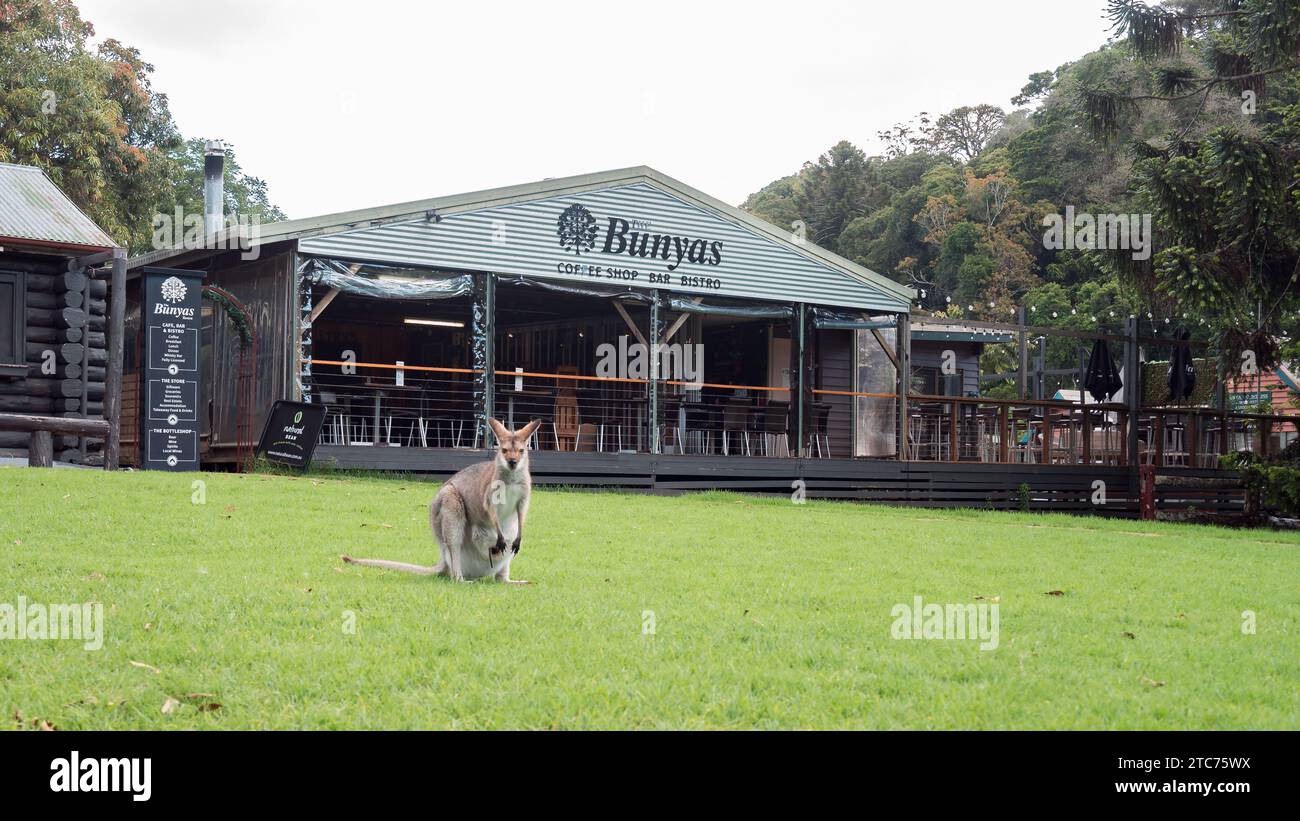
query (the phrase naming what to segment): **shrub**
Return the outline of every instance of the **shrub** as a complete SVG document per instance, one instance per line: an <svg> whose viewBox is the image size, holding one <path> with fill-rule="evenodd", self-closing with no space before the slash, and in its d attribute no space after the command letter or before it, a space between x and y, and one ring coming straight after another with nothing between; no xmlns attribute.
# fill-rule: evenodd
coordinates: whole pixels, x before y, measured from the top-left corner
<svg viewBox="0 0 1300 821"><path fill-rule="evenodd" d="M1265 461L1261 460L1256 454L1246 451L1224 455L1220 461L1222 467L1240 472L1247 493L1246 512L1256 517L1262 509L1267 508L1289 518L1300 518L1300 439Z"/></svg>

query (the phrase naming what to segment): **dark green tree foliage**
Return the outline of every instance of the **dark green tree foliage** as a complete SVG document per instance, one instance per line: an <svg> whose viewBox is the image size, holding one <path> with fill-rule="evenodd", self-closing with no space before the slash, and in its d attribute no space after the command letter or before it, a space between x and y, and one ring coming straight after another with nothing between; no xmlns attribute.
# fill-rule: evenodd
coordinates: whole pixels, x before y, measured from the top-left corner
<svg viewBox="0 0 1300 821"><path fill-rule="evenodd" d="M158 194L166 188L170 169L168 154L181 142L168 110L166 96L153 92L148 79L153 67L141 60L138 52L110 38L93 52L86 45L94 32L70 0L0 0L0 161L40 166L75 202L120 243L146 237Z"/></svg>
<svg viewBox="0 0 1300 821"><path fill-rule="evenodd" d="M1033 324L1119 331L1128 315L1152 316L1162 331L1182 320L1201 338L1223 343L1231 360L1238 348L1251 347L1264 365L1271 364L1280 334L1297 339L1279 355L1300 359L1300 225L1300 3L1295 0L1199 0L1155 6L1133 0L1114 0L1110 10L1120 38L1051 71L1035 72L1012 103L1029 108L1006 115L978 106L965 107L933 120L927 115L879 133L884 156L869 157L846 143L753 196L744 206L786 228L796 219L808 223L810 239L866 266L924 290L923 308L964 316L969 304L981 318L1009 318L1007 304L1036 307ZM1151 214L1155 237L1150 259L1135 259L1133 252L1047 247L1042 219L1069 207L1081 214ZM978 130L973 141L937 141L938 127L971 122L978 109L1002 118L996 131ZM1048 368L1073 366L1078 345L1065 341L1048 346Z"/></svg>
<svg viewBox="0 0 1300 821"><path fill-rule="evenodd" d="M954 294L961 301L975 298L978 292L965 291L959 287L958 274L969 255L975 254L981 240L981 232L978 226L970 222L960 222L943 239L939 256L935 268L937 272L935 281L945 292Z"/></svg>
<svg viewBox="0 0 1300 821"><path fill-rule="evenodd" d="M1005 119L1005 111L995 106L983 104L976 106L962 106L942 116L936 121L931 137L931 145L936 152L950 156L963 162L970 162L980 155L993 137L1002 129Z"/></svg>
<svg viewBox="0 0 1300 821"><path fill-rule="evenodd" d="M135 253L152 248L154 214L173 215L178 204L189 213L202 213L202 140L183 140L171 117L167 97L151 87L152 65L144 61L139 51L111 38L93 49L88 45L95 31L81 16L72 0L0 0L0 161L40 166L63 191L108 233ZM264 181L243 176L236 162L226 163L227 213L257 214L266 222L285 217L269 202Z"/></svg>
<svg viewBox="0 0 1300 821"><path fill-rule="evenodd" d="M247 176L238 162L236 152L230 148L226 155L224 167L224 214L254 218L263 224L287 219L286 215L270 201L266 183L259 178ZM175 163L171 185L161 198L159 211L170 215L178 205L187 213L203 213L204 153L205 138L187 139L171 156Z"/></svg>
<svg viewBox="0 0 1300 821"><path fill-rule="evenodd" d="M1175 112L1171 129L1157 136L1142 135L1130 145L1135 202L1154 215L1156 251L1147 262L1114 253L1113 263L1152 297L1177 306L1174 310L1205 318L1219 337L1230 362L1239 350L1252 349L1262 366L1272 365L1279 355L1275 342L1300 306L1300 142L1295 75L1300 68L1300 4L1290 0L1232 0L1151 6L1132 0L1112 0L1109 10L1118 33L1125 35L1130 63L1097 83L1079 88L1078 105L1096 136L1111 140L1152 106ZM1151 91L1137 94L1122 87L1124 77L1146 73ZM1239 113L1230 119L1213 116L1226 107Z"/></svg>
<svg viewBox="0 0 1300 821"><path fill-rule="evenodd" d="M785 230L794 230L796 222L800 220L799 209L796 203L796 189L799 183L799 175L791 175L772 182L746 200L744 207L750 212Z"/></svg>
<svg viewBox="0 0 1300 821"><path fill-rule="evenodd" d="M1025 106L1049 94L1055 83L1061 69L1054 71L1048 71L1036 72L1030 75L1028 83L1022 88L1020 93L1011 99L1014 106Z"/></svg>
<svg viewBox="0 0 1300 821"><path fill-rule="evenodd" d="M839 235L856 216L867 212L874 186L867 159L862 151L847 141L841 141L820 157L816 163L806 163L801 178L802 184L795 193L795 202L800 213L807 221L810 231L807 237L817 244L832 250L837 250Z"/></svg>

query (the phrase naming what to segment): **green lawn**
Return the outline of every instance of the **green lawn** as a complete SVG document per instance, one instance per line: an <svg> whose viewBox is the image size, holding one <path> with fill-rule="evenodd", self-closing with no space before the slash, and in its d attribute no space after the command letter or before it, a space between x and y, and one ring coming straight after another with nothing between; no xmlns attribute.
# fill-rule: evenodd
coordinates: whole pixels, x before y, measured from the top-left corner
<svg viewBox="0 0 1300 821"><path fill-rule="evenodd" d="M435 485L398 479L126 473L0 468L0 602L102 602L106 623L103 649L87 652L78 641L0 641L0 704L8 727L46 721L63 728L1300 728L1300 535L1054 516L908 509L709 494L677 498L538 491L514 576L536 582L528 587L470 584L341 565L340 552L432 564L436 557L425 510ZM896 641L891 610L920 596L928 603L998 603L999 647L983 652L973 640ZM192 503L194 479L206 481L206 504ZM1256 613L1256 633L1243 635L1243 610Z"/></svg>

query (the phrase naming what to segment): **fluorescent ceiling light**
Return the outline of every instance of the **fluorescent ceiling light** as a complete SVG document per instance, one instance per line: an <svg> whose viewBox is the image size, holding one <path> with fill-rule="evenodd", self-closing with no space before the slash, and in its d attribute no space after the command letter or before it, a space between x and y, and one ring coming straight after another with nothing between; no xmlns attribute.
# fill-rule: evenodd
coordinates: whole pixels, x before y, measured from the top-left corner
<svg viewBox="0 0 1300 821"><path fill-rule="evenodd" d="M464 328L464 323L459 321L439 320L415 318L408 317L404 319L405 324L416 325L422 325L455 328Z"/></svg>

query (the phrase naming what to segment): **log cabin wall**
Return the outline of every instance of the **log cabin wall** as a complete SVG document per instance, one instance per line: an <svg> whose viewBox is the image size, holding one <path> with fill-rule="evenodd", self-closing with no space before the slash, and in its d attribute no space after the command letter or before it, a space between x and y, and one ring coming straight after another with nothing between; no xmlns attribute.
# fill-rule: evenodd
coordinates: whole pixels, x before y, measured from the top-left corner
<svg viewBox="0 0 1300 821"><path fill-rule="evenodd" d="M6 279L16 287L20 283L25 306L15 314L21 326L21 357L27 366L25 375L0 375L0 411L81 418L102 419L107 355L106 335L108 278L96 278L81 272L68 272L67 258L15 253L0 253L0 271L12 275ZM56 460L78 464L102 464L102 439L88 439L84 442L75 436L55 436L53 453ZM0 456L26 458L30 433L0 432Z"/></svg>

